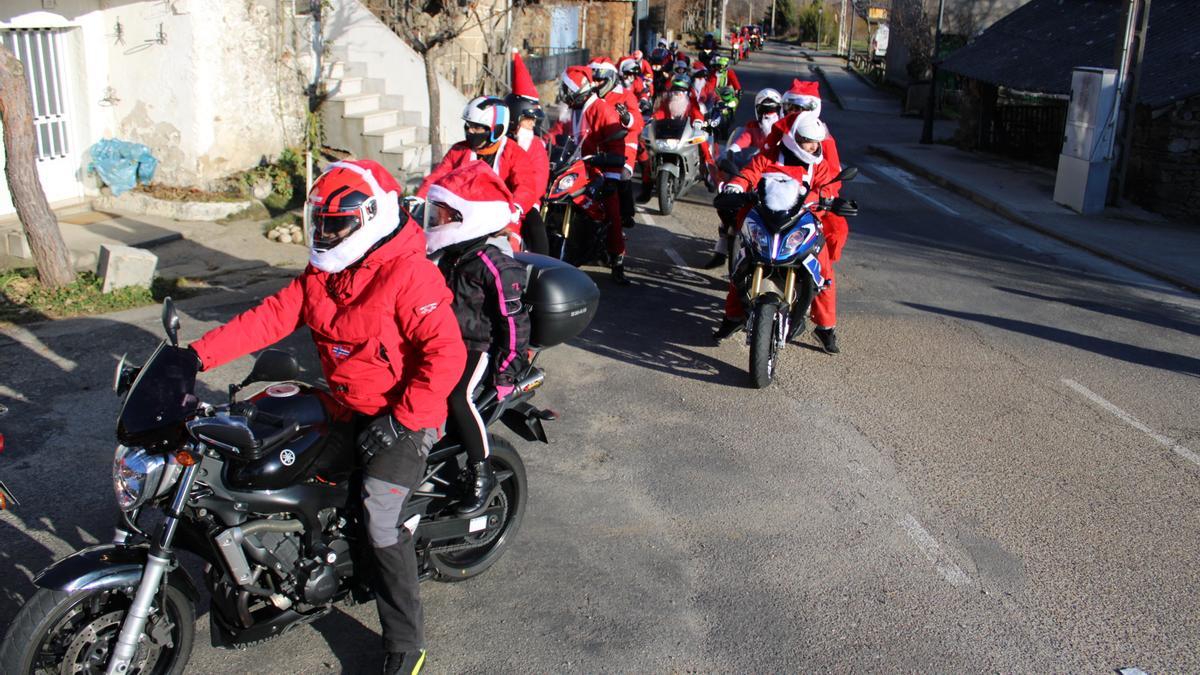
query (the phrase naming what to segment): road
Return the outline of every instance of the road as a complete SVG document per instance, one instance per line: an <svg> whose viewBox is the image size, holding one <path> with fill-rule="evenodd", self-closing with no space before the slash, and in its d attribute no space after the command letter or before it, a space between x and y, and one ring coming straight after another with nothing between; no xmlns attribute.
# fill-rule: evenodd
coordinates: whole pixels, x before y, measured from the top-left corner
<svg viewBox="0 0 1200 675"><path fill-rule="evenodd" d="M520 445L533 490L523 527L507 555L489 573L467 583L423 586L432 672L1108 671L1129 666L1160 673L1200 671L1200 519L1200 395L1200 299L1015 226L866 154L867 143L918 136L920 121L842 111L827 101L824 116L838 139L844 163L860 167L863 176L843 190L862 206L839 267L841 355L818 353L811 333L783 353L778 382L767 390L747 389L748 348L736 337L716 346L708 335L720 318L723 279L688 266L706 261L716 225L708 194L698 187L669 218L650 210L629 234L633 287L619 288L594 269L604 299L595 322L580 339L544 354L548 380L537 399L563 416L549 427L550 445ZM9 441L0 474L24 499L20 510L0 516L0 630L31 589L28 578L52 559L110 536L113 506L108 474L116 401L107 388L116 357L148 354L160 332L154 310L118 316L65 322L0 341L0 399L12 409L0 424ZM207 619L201 616L191 672L372 672L378 668L378 621L371 606L348 608L248 653L209 648ZM747 88L787 86L790 73L808 73L798 51L775 46L737 68ZM190 340L250 304L252 297L218 295L185 302L183 336ZM249 358L201 377L209 400L249 370ZM315 368L304 334L288 341Z"/></svg>

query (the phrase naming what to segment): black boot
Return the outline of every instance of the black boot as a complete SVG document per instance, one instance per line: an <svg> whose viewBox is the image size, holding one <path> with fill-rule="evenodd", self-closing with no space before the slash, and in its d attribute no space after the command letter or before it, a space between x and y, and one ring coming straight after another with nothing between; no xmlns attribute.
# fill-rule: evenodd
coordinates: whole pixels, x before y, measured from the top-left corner
<svg viewBox="0 0 1200 675"><path fill-rule="evenodd" d="M482 510L487 506L490 495L496 484L495 473L486 458L483 462L475 463L472 469L475 477L472 497L464 501L458 506L457 511L460 515L466 515Z"/></svg>
<svg viewBox="0 0 1200 675"><path fill-rule="evenodd" d="M641 191L635 200L637 204L646 204L651 200L654 189L653 183L643 182L641 185Z"/></svg>
<svg viewBox="0 0 1200 675"><path fill-rule="evenodd" d="M745 325L745 321L740 319L733 319L725 317L718 328L712 333L713 337L717 342L721 342L726 338L739 331L744 329Z"/></svg>
<svg viewBox="0 0 1200 675"><path fill-rule="evenodd" d="M426 658L426 649L413 652L388 652L384 662L383 671L384 675L417 675L423 666Z"/></svg>
<svg viewBox="0 0 1200 675"><path fill-rule="evenodd" d="M623 286L630 286L632 282L626 276L623 262L617 262L612 266L611 275L612 280L617 284Z"/></svg>
<svg viewBox="0 0 1200 675"><path fill-rule="evenodd" d="M727 258L726 254L717 252L719 253L714 253L712 258L702 266L702 269L715 269L725 265Z"/></svg>
<svg viewBox="0 0 1200 675"><path fill-rule="evenodd" d="M837 343L836 333L834 328L828 328L818 327L814 329L814 333L821 345L823 350L827 353L836 354L840 352Z"/></svg>

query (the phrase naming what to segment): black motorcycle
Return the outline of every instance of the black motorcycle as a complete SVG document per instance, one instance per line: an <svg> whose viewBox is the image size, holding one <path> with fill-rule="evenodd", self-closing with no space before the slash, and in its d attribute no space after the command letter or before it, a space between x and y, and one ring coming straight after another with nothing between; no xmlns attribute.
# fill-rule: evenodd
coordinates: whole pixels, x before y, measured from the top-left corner
<svg viewBox="0 0 1200 675"><path fill-rule="evenodd" d="M278 350L263 351L245 382L231 386L228 404L203 403L196 395L196 355L177 343L179 320L169 299L164 303L163 322L168 337L141 368L120 360L113 387L125 399L117 423L118 445L113 463L113 482L120 513L114 543L84 549L51 565L33 579L38 588L15 617L0 649L0 672L10 675L30 673L183 673L193 646L198 588L178 561L178 551L188 551L203 559L213 646L246 648L328 614L336 603L353 604L372 600L372 556L357 495L360 490L352 423L334 419L327 392L295 380L300 370L294 357ZM498 482L484 511L460 517L455 508L471 492L463 477L467 456L456 439L448 435L431 449L423 479L409 501L401 521L413 531L422 580L461 581L481 574L500 558L520 527L527 500L527 479L522 459L509 441L491 435L491 458ZM534 357L511 395L497 401L494 390L476 402L488 425L500 421L526 441L547 441L542 422L557 417L529 403L545 374L533 364L537 351L574 337L588 325L597 307L600 292L587 276L570 265L542 256L521 254L531 273L525 299L531 310ZM142 515L151 509L163 512L156 526L144 531Z"/></svg>

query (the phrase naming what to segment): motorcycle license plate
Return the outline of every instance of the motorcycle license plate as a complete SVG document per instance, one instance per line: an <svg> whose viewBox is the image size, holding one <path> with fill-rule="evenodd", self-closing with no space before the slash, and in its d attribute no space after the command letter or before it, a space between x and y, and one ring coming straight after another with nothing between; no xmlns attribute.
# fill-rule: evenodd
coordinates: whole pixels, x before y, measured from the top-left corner
<svg viewBox="0 0 1200 675"><path fill-rule="evenodd" d="M0 510L4 510L12 506L20 506L19 502L13 494L1 480L0 482Z"/></svg>

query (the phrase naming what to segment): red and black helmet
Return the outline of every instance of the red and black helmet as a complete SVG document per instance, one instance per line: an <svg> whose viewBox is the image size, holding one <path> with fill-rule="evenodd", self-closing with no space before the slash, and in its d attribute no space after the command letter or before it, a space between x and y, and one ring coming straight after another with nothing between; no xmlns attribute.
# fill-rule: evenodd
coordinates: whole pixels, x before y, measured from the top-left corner
<svg viewBox="0 0 1200 675"><path fill-rule="evenodd" d="M313 264L326 271L338 271L361 258L374 243L392 232L400 223L398 196L400 189L394 178L378 163L370 160L335 162L317 179L309 193L306 206L308 213Z"/></svg>

